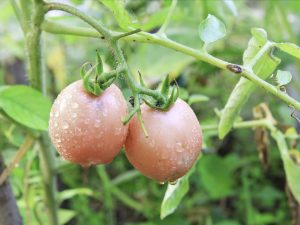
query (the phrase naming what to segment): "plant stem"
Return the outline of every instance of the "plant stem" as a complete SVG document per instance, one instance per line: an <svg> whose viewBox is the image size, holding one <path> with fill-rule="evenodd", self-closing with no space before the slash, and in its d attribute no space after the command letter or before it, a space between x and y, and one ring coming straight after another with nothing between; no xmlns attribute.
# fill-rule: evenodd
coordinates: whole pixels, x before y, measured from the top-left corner
<svg viewBox="0 0 300 225"><path fill-rule="evenodd" d="M260 120L255 120L239 122L234 123L233 128L238 129L246 128L261 127L267 127L269 123L270 122L266 119L258 119ZM215 125L202 125L202 130L207 131L214 130L218 130L218 124L213 124Z"/></svg>
<svg viewBox="0 0 300 225"><path fill-rule="evenodd" d="M158 32L157 33L157 34L163 36L161 37L166 37L165 31L167 27L168 26L170 21L175 9L177 4L177 0L172 0L172 1L169 11L165 20L163 24L160 28Z"/></svg>
<svg viewBox="0 0 300 225"><path fill-rule="evenodd" d="M230 63L215 57L209 54L189 47L171 40L167 38L162 38L156 34L152 34L145 32L140 32L140 33L129 36L123 38L123 40L130 41L135 41L143 43L151 43L163 46L185 54L193 57L198 60L208 63L222 69L231 71L227 66L232 64ZM272 85L260 78L252 71L240 65L238 65L242 72L237 74L242 76L251 81L282 100L288 104L294 106L298 110L300 110L300 103L296 100L285 93L281 91L276 87ZM63 29L62 25L56 27L56 25L48 22L43 24L43 29L48 32L62 34L68 34L84 36L93 37L97 37L96 33L90 29L86 28L77 28L73 27L71 28ZM110 31L114 35L118 35L121 33Z"/></svg>
<svg viewBox="0 0 300 225"><path fill-rule="evenodd" d="M28 64L28 72L31 84L32 87L43 92L45 95L45 83L43 77L42 63L41 56L41 30L40 26L44 18L44 6L43 2L39 0L34 0L33 10L30 27L25 33L26 43L26 53ZM58 225L57 205L55 195L56 189L55 184L56 182L54 170L54 153L49 146L50 146L47 133L43 133L39 139L40 147L40 163L42 175L45 194L45 202L48 213L47 214L50 225Z"/></svg>

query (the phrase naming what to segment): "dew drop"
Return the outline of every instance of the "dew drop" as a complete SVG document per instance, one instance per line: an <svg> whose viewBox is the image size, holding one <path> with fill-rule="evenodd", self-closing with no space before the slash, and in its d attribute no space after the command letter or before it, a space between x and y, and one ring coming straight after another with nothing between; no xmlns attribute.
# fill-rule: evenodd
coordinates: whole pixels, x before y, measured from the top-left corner
<svg viewBox="0 0 300 225"><path fill-rule="evenodd" d="M57 112L59 111L55 112L54 116L57 118L58 116L59 118L59 112Z"/></svg>
<svg viewBox="0 0 300 225"><path fill-rule="evenodd" d="M159 181L158 184L163 185L166 183L162 181Z"/></svg>
<svg viewBox="0 0 300 225"><path fill-rule="evenodd" d="M117 135L119 135L120 134L122 129L120 128L115 128L114 134Z"/></svg>
<svg viewBox="0 0 300 225"><path fill-rule="evenodd" d="M65 122L62 127L62 128L66 130L67 129L69 128L69 124Z"/></svg>
<svg viewBox="0 0 300 225"><path fill-rule="evenodd" d="M175 180L173 181L169 181L168 184L172 185L176 185L178 181L179 180Z"/></svg>
<svg viewBox="0 0 300 225"><path fill-rule="evenodd" d="M179 152L180 153L184 151L184 149L181 142L176 142L176 152Z"/></svg>
<svg viewBox="0 0 300 225"><path fill-rule="evenodd" d="M79 104L75 102L73 103L72 104L72 108L76 109L77 108L79 107Z"/></svg>

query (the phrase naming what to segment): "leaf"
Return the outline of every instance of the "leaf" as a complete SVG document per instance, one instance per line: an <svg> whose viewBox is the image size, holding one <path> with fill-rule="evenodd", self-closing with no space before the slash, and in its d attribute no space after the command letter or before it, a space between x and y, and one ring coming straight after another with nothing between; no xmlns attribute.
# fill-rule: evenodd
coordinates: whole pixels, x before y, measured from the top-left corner
<svg viewBox="0 0 300 225"><path fill-rule="evenodd" d="M207 155L202 157L199 163L199 167L198 168L201 175L201 177L202 183L206 190L212 198L217 199L225 197L231 194L232 188L232 179L231 166L227 164L225 160L220 157L216 155Z"/></svg>
<svg viewBox="0 0 300 225"><path fill-rule="evenodd" d="M236 16L238 13L236 6L233 0L223 0L223 2L227 8L231 11L234 16Z"/></svg>
<svg viewBox="0 0 300 225"><path fill-rule="evenodd" d="M249 97L256 87L256 85L246 79L242 77L238 82L231 93L223 110L221 116L218 129L219 135L221 139L230 131L235 120L239 115L242 108L247 101ZM267 42L267 36L264 30L259 28L255 28L251 31L253 36L248 43L248 47L245 51L243 57L244 67L251 63L253 58L257 55L260 50ZM270 49L264 53L258 61L254 64L253 69L254 73L263 79L268 78L273 72L276 68L281 60L271 54L271 49Z"/></svg>
<svg viewBox="0 0 300 225"><path fill-rule="evenodd" d="M105 6L111 10L115 17L120 27L124 29L124 30L128 30L128 28L132 27L136 27L136 24L133 24L133 23L128 12L126 11L125 6L125 1L123 0L100 0Z"/></svg>
<svg viewBox="0 0 300 225"><path fill-rule="evenodd" d="M290 72L288 71L286 71L278 70L276 76L276 81L279 86L282 86L287 84L290 83L291 79L292 81L292 76Z"/></svg>
<svg viewBox="0 0 300 225"><path fill-rule="evenodd" d="M185 196L189 189L189 178L191 174L195 171L195 164L190 171L183 177L178 179L176 184L175 185L169 184L168 185L161 207L160 218L163 219L174 212L180 203L183 197Z"/></svg>
<svg viewBox="0 0 300 225"><path fill-rule="evenodd" d="M288 149L288 147L283 134L279 131L279 130L275 129L271 132L272 137L275 139L280 152L281 158L283 161L284 168L288 184L294 196L298 203L300 203L300 187L299 183L300 179L300 165L299 165L295 162L293 160L290 156Z"/></svg>
<svg viewBox="0 0 300 225"><path fill-rule="evenodd" d="M188 104L191 105L195 103L206 101L210 100L208 99L210 98L204 95L198 94L194 94L190 96L188 100Z"/></svg>
<svg viewBox="0 0 300 225"><path fill-rule="evenodd" d="M7 115L16 121L28 127L39 130L47 130L48 126L49 115L51 107L51 102L44 96L39 92L30 87L21 85L17 85L15 86L10 86L4 89L0 89L0 107L4 110Z"/></svg>
<svg viewBox="0 0 300 225"><path fill-rule="evenodd" d="M226 28L224 24L224 23L214 16L209 14L207 18L201 22L198 29L201 40L205 42L206 45L210 43L214 42L222 38L226 35Z"/></svg>
<svg viewBox="0 0 300 225"><path fill-rule="evenodd" d="M72 218L76 216L76 212L74 210L60 209L58 210L59 224L62 225L63 225L69 222Z"/></svg>
<svg viewBox="0 0 300 225"><path fill-rule="evenodd" d="M276 46L277 47L281 50L299 59L300 59L300 47L298 45L291 43L277 43Z"/></svg>
<svg viewBox="0 0 300 225"><path fill-rule="evenodd" d="M77 189L72 189L66 190L59 192L59 194L58 198L59 202L61 202L72 198L77 195L79 195L84 196L82 195L89 196L93 196L93 191L91 189L87 188L75 188Z"/></svg>

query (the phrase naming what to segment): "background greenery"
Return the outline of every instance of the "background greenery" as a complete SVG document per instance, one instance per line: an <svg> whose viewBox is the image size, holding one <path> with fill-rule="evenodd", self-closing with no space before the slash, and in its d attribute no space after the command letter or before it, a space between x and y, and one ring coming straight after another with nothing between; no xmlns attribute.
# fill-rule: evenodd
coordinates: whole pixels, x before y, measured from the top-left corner
<svg viewBox="0 0 300 225"><path fill-rule="evenodd" d="M189 185L189 189L174 213L160 221L161 205L167 185L162 185L146 178L132 168L123 152L110 165L93 167L86 171L79 166L70 164L64 161L57 155L55 162L58 168L57 195L60 202L59 217L61 224L98 225L122 224L131 225L205 224L230 225L244 224L255 225L280 224L299 224L299 204L292 200L286 186L286 179L278 147L263 129L235 129L223 140L218 140L216 130L204 131L205 143L203 153L189 178ZM182 0L178 3L166 32L170 38L197 49L203 45L199 37L198 30L199 23L210 14L214 15L225 23L227 31L226 37L209 47L210 53L219 58L242 65L242 55L251 36L250 30L254 27L263 27L268 33L268 37L276 42L289 41L299 45L300 29L299 17L300 3L296 0L266 0L262 1L246 0L227 1L217 0ZM207 96L210 100L192 104L202 126L218 123L218 117L214 109L222 109L239 77L208 64L196 61L190 57L160 46L133 42L122 42L122 47L130 68L135 75L140 71L150 86L154 87L166 74L170 74L182 88L182 97L187 94L199 94ZM100 49L105 61L105 69L109 70L113 64L110 53L102 41L97 39L71 36L55 35L44 32L43 37L44 58L49 98L53 100L60 90L71 82L79 79L79 68L85 61L94 61L95 49ZM37 158L38 148L35 144L25 155L11 174L10 179L17 202L25 224L47 224L44 209L40 169L41 163ZM25 71L24 38L9 1L5 0L0 2L0 85L28 83ZM127 0L126 8L134 20L141 24L143 30L153 32L161 26L169 9L170 1ZM245 120L253 119L252 110L258 103L266 102L282 131L286 131L290 127L299 128L295 120L290 117L291 110L286 104L270 95L265 90L257 89L252 95L242 111L241 117ZM10 162L24 140L28 129L8 118L1 110L0 123L0 152L4 157L6 164ZM120 29L111 12L98 1L86 0L62 1L71 4L101 21L107 26L116 30ZM277 69L292 71L293 81L285 87L293 97L300 100L299 85L300 60L275 50L274 54L283 60ZM65 24L86 26L82 22L72 16L58 12L51 12L47 17L53 21L57 20ZM294 140L289 143L295 150L299 144ZM275 84L274 78L268 78L268 82ZM129 98L125 85L123 94ZM124 85L121 78L118 86ZM263 159L258 156L265 152ZM289 203L295 206L290 208Z"/></svg>

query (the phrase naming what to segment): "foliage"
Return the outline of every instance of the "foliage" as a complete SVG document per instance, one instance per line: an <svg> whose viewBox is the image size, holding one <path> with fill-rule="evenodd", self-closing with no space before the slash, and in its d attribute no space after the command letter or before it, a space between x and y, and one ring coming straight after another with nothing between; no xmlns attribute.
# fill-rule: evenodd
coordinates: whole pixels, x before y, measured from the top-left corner
<svg viewBox="0 0 300 225"><path fill-rule="evenodd" d="M24 224L56 224L48 214L42 213L49 205L49 185L56 178L57 189L52 197L57 201L59 224L123 224L127 225L178 224L208 224L226 225L247 224L251 225L292 224L293 218L289 204L297 205L299 212L300 192L299 188L300 170L299 135L296 130L299 119L293 109L299 109L299 103L294 99L300 99L299 91L300 85L297 75L300 70L299 29L299 16L300 4L296 1L240 1L234 0L214 1L206 0L148 1L144 0L114 1L101 0L97 1L74 0L70 2L87 16L92 16L119 35L140 27L144 32L121 38L120 44L131 72L136 79L140 70L147 86L154 90L167 74L180 85L179 96L191 104L202 126L205 143L203 153L191 171L175 184L161 185L142 176L131 167L123 153L107 166L92 167L87 170L64 161L55 152L53 146L44 139L50 111L50 103L67 84L80 78L80 67L83 63L94 59L96 48L101 54L103 71L107 74L116 69L115 59L112 54L114 47L107 47L107 40L99 40L99 35L93 28L69 15L55 11L49 13L41 26L43 31L42 40L43 46L40 58L45 65L40 65L41 74L45 70L46 76L39 75L46 86L35 87L48 95L43 96L41 92L25 85L29 79L24 77L25 65L31 55L24 52L24 44L29 52L37 46L28 48L28 35L23 36L15 14L16 6L21 6L22 13L16 15L30 18L27 10L33 9L37 1L24 1L24 0L1 1L0 28L0 152L8 165L12 161L29 133L35 138L35 143L11 172L10 180ZM116 81L128 101L132 91L126 82L127 75L121 74ZM267 102L267 109L252 114L253 107L262 102ZM43 152L53 153L51 158L39 157ZM23 23L22 30L30 33L30 29ZM167 16L175 1L177 5ZM30 64L27 75L31 77Z"/></svg>

